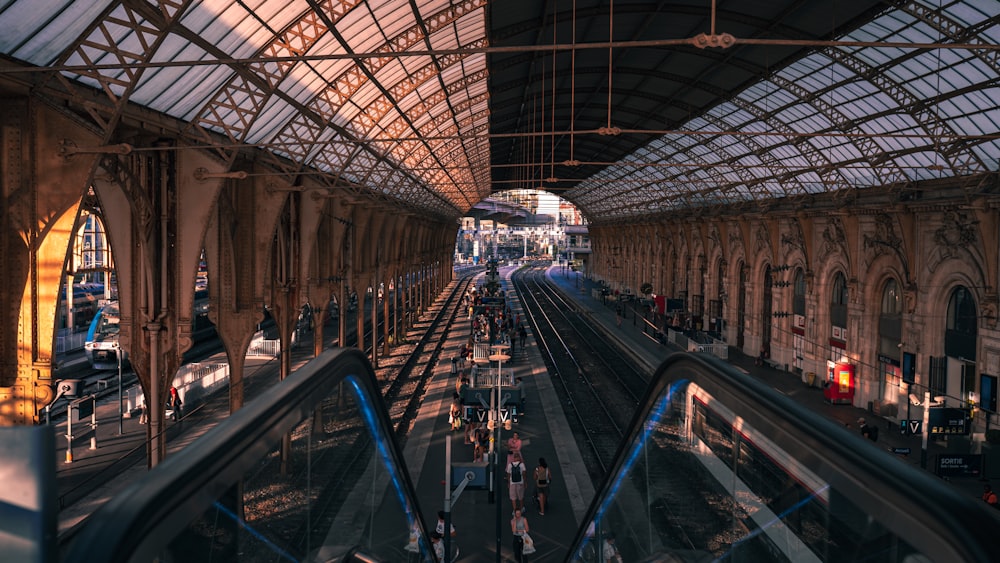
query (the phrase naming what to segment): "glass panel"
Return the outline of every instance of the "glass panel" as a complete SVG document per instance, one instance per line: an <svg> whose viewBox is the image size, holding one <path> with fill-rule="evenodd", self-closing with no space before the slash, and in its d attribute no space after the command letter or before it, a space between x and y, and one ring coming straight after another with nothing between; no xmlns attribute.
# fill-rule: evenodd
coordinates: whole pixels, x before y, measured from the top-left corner
<svg viewBox="0 0 1000 563"><path fill-rule="evenodd" d="M397 475L391 472L383 440L373 437L372 405L360 394L355 378L348 378L345 384L334 388L311 417L302 421L285 437L289 445L288 456L282 456L280 436L245 473L241 484L237 483L219 495L212 507L193 520L160 554L167 560L271 561L282 560L341 560L350 549L360 546L369 554L385 561L405 560L415 516L405 502ZM235 501L241 495L243 500L242 512Z"/></svg>
<svg viewBox="0 0 1000 563"><path fill-rule="evenodd" d="M127 561L341 561L353 549L376 561L426 561L432 558L418 507L371 370L360 351L329 351L300 369L272 391L257 398L162 463L122 495L102 506L82 531L67 561L116 560Z"/></svg>
<svg viewBox="0 0 1000 563"><path fill-rule="evenodd" d="M972 546L965 538L965 528L984 515L965 514L971 506L944 487L935 477L893 460L854 450L841 425L819 416L742 373L714 359L678 354L667 360L654 377L639 420L591 506L572 550L572 560L586 562L623 561L832 561L909 562L939 560L972 560L990 549L985 539ZM942 522L954 522L948 531L942 529Z"/></svg>

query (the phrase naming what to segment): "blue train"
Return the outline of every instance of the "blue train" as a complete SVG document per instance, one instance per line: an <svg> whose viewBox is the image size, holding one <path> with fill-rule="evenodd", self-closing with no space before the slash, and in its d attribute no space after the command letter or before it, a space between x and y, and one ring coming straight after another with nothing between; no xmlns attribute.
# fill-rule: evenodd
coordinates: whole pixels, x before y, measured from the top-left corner
<svg viewBox="0 0 1000 563"><path fill-rule="evenodd" d="M98 311L90 325L84 347L85 353L92 368L100 370L117 369L119 365L119 353L123 354L122 361L123 365L127 360L127 353L118 349L118 339L120 324L120 315L118 302L114 301L107 304Z"/></svg>
<svg viewBox="0 0 1000 563"><path fill-rule="evenodd" d="M128 360L127 352L118 348L118 338L120 326L120 314L118 302L114 301L108 303L98 311L90 325L84 347L86 356L92 368L98 370L119 369L119 353L122 353L122 365L127 364ZM209 302L209 297L207 289L198 289L195 293L193 334L196 342L215 335L215 327L208 318Z"/></svg>

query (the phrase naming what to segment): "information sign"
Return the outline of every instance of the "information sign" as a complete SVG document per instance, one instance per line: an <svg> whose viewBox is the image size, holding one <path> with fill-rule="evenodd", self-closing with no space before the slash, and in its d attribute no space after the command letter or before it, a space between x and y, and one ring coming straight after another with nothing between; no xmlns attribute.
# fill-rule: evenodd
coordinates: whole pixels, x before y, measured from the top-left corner
<svg viewBox="0 0 1000 563"><path fill-rule="evenodd" d="M936 475L943 477L977 476L980 474L982 465L982 454L942 454L937 457Z"/></svg>
<svg viewBox="0 0 1000 563"><path fill-rule="evenodd" d="M922 420L918 419L904 419L900 421L900 432L904 435L918 435L922 434Z"/></svg>
<svg viewBox="0 0 1000 563"><path fill-rule="evenodd" d="M95 400L95 396L87 396L71 402L70 407L71 418L73 422L89 421L94 411Z"/></svg>
<svg viewBox="0 0 1000 563"><path fill-rule="evenodd" d="M471 413L472 416L467 417L476 422L486 422L489 418L489 410L487 409L471 407L467 407L467 413ZM503 422L510 420L511 413L509 409L504 408L499 410L500 421Z"/></svg>
<svg viewBox="0 0 1000 563"><path fill-rule="evenodd" d="M969 411L965 409L955 408L947 408L939 407L929 409L929 426L928 431L932 434L957 435L969 435Z"/></svg>

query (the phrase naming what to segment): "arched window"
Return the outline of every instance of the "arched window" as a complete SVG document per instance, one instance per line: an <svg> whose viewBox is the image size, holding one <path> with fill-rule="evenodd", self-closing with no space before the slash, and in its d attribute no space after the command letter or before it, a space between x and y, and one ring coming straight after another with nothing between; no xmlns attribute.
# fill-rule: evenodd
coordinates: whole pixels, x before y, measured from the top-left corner
<svg viewBox="0 0 1000 563"><path fill-rule="evenodd" d="M900 315L902 308L902 297L897 283L895 279L889 279L884 286L882 297L881 312L882 316L889 315Z"/></svg>
<svg viewBox="0 0 1000 563"><path fill-rule="evenodd" d="M895 358L898 354L898 346L902 341L901 329L902 321L902 294L896 279L889 279L883 287L879 317L879 353Z"/></svg>
<svg viewBox="0 0 1000 563"><path fill-rule="evenodd" d="M949 303L947 321L947 329L962 333L974 337L977 333L977 319L976 306L972 296L968 289L963 286L959 286L952 293Z"/></svg>
<svg viewBox="0 0 1000 563"><path fill-rule="evenodd" d="M763 278L763 295L761 316L762 322L761 331L762 349L770 349L772 333L773 293L773 275L771 266L767 265L764 271Z"/></svg>
<svg viewBox="0 0 1000 563"><path fill-rule="evenodd" d="M806 283L803 268L796 268L793 278L792 310L793 314L792 337L794 355L793 360L793 366L798 374L804 370L806 314Z"/></svg>
<svg viewBox="0 0 1000 563"><path fill-rule="evenodd" d="M794 278L793 309L793 313L796 315L805 316L806 312L806 285L804 271L800 268L798 268L795 273Z"/></svg>
<svg viewBox="0 0 1000 563"><path fill-rule="evenodd" d="M972 294L965 286L958 286L952 292L948 306L946 323L945 346L945 355L960 358L970 361L975 361L976 357L977 319L977 308Z"/></svg>
<svg viewBox="0 0 1000 563"><path fill-rule="evenodd" d="M836 327L846 328L847 322L847 308L849 293L846 279L843 273L838 272L835 276L832 288L830 313L831 315L831 324Z"/></svg>
<svg viewBox="0 0 1000 563"><path fill-rule="evenodd" d="M902 339L901 335L902 323L902 295L896 279L888 279L884 285L881 298L878 322L878 353L879 367L881 375L879 392L885 401L891 398L884 395L897 389L901 383L901 369Z"/></svg>

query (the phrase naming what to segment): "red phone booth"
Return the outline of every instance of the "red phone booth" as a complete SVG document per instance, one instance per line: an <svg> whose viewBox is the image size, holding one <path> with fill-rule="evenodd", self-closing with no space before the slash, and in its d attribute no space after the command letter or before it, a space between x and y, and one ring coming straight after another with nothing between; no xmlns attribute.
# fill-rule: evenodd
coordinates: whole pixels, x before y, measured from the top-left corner
<svg viewBox="0 0 1000 563"><path fill-rule="evenodd" d="M829 401L833 404L852 404L855 392L855 379L854 366L851 364L838 362L833 364L829 369L827 382L825 382L823 391L825 399Z"/></svg>

